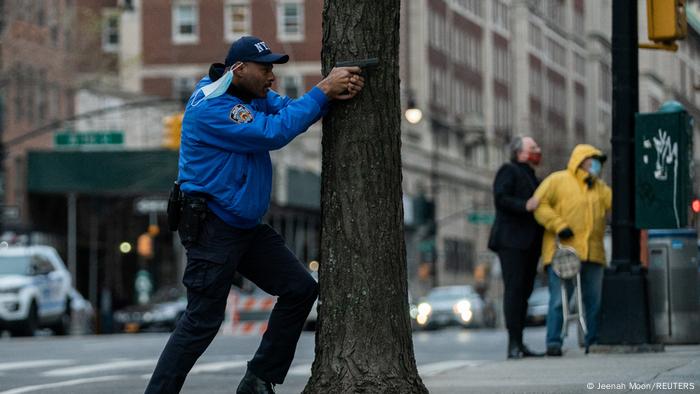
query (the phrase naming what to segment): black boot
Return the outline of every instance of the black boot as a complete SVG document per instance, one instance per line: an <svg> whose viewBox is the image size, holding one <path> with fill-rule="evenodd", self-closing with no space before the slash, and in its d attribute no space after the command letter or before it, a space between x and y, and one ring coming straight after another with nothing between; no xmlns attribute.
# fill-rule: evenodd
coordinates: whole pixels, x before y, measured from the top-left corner
<svg viewBox="0 0 700 394"><path fill-rule="evenodd" d="M522 354L523 357L543 357L544 353L532 351L527 346L522 343L520 343L520 350Z"/></svg>
<svg viewBox="0 0 700 394"><path fill-rule="evenodd" d="M272 384L261 379L254 375L250 370L246 370L246 372L237 389L236 394L274 394L275 392Z"/></svg>
<svg viewBox="0 0 700 394"><path fill-rule="evenodd" d="M508 348L507 358L510 359L519 359L523 357L523 353L521 350L521 345L519 341L509 339Z"/></svg>
<svg viewBox="0 0 700 394"><path fill-rule="evenodd" d="M562 355L563 354L560 346L548 346L547 348L546 355L552 357L561 357Z"/></svg>

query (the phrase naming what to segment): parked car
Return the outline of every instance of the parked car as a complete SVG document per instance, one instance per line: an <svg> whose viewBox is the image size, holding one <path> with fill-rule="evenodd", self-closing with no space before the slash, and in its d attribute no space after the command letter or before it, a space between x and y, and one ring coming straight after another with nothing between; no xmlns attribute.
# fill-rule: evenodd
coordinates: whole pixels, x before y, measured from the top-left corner
<svg viewBox="0 0 700 394"><path fill-rule="evenodd" d="M528 300L528 308L526 314L526 324L532 326L542 325L546 324L546 320L548 311L549 298L549 292L548 287L540 286L539 287L535 287L531 295Z"/></svg>
<svg viewBox="0 0 700 394"><path fill-rule="evenodd" d="M38 328L49 327L58 335L65 335L70 328L71 318L70 296L71 284L71 277L62 260L54 248L47 246L13 246L0 250L0 331L7 328L13 336L32 336Z"/></svg>
<svg viewBox="0 0 700 394"><path fill-rule="evenodd" d="M186 310L187 302L185 291L179 288L172 287L161 289L155 293L148 303L140 305L132 305L114 312L115 330L132 333L146 331L171 331L175 329L177 322Z"/></svg>
<svg viewBox="0 0 700 394"><path fill-rule="evenodd" d="M433 288L417 307L416 321L421 329L433 329L453 325L468 327L495 327L495 311L493 305L484 301L470 285L461 285L457 286L445 286Z"/></svg>

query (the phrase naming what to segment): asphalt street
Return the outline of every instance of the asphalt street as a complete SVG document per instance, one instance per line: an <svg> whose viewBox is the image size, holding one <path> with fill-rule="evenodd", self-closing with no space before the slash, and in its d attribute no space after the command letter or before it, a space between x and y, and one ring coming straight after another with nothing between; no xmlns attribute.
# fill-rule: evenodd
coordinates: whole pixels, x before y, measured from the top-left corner
<svg viewBox="0 0 700 394"><path fill-rule="evenodd" d="M108 393L142 393L169 334L120 334L104 336L12 338L0 338L0 394L41 393L68 393L85 394ZM437 382L441 374L453 370L482 366L504 360L507 337L504 330L472 330L450 328L445 330L414 333L414 346L419 371L429 389L432 382ZM183 389L182 393L232 393L245 371L246 362L256 349L260 338L256 336L233 336L219 335L192 370ZM278 393L300 393L309 378L314 349L314 334L306 331L299 342L294 363L284 384L276 387ZM525 340L535 350L544 350L544 327L526 328ZM577 345L573 331L565 346L570 348Z"/></svg>

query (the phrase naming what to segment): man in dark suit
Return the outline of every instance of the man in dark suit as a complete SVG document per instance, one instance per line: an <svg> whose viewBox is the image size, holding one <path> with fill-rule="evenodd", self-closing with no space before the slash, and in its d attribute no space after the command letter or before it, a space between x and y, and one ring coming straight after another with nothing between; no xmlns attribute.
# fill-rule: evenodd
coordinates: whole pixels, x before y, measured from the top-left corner
<svg viewBox="0 0 700 394"><path fill-rule="evenodd" d="M525 357L543 356L530 350L523 344L522 337L526 316L528 299L533 289L541 248L543 229L534 219L533 212L538 207L538 201L532 197L539 183L533 168L540 163L541 156L540 149L532 137L515 137L509 146L511 155L510 161L503 164L498 171L493 186L493 192L496 210L496 217L489 240L489 248L499 255L504 283L504 311L509 340L507 356L510 360Z"/></svg>

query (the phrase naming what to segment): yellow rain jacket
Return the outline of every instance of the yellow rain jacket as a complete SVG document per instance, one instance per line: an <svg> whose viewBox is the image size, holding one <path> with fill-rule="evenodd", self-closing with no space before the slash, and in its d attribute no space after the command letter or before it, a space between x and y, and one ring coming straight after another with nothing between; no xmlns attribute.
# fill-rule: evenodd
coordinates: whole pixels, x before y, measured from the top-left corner
<svg viewBox="0 0 700 394"><path fill-rule="evenodd" d="M581 260L599 263L605 265L606 261L603 240L606 223L606 214L612 207L612 190L600 179L596 178L590 188L584 180L591 175L578 166L586 159L593 156L601 156L602 152L593 146L582 143L574 148L566 170L558 171L551 174L540 184L533 195L541 202L534 213L535 218L545 229L542 247L542 258L545 265L550 264L554 255L556 244L556 234L568 227L573 231L574 236L566 240L562 240L561 244L573 247Z"/></svg>

